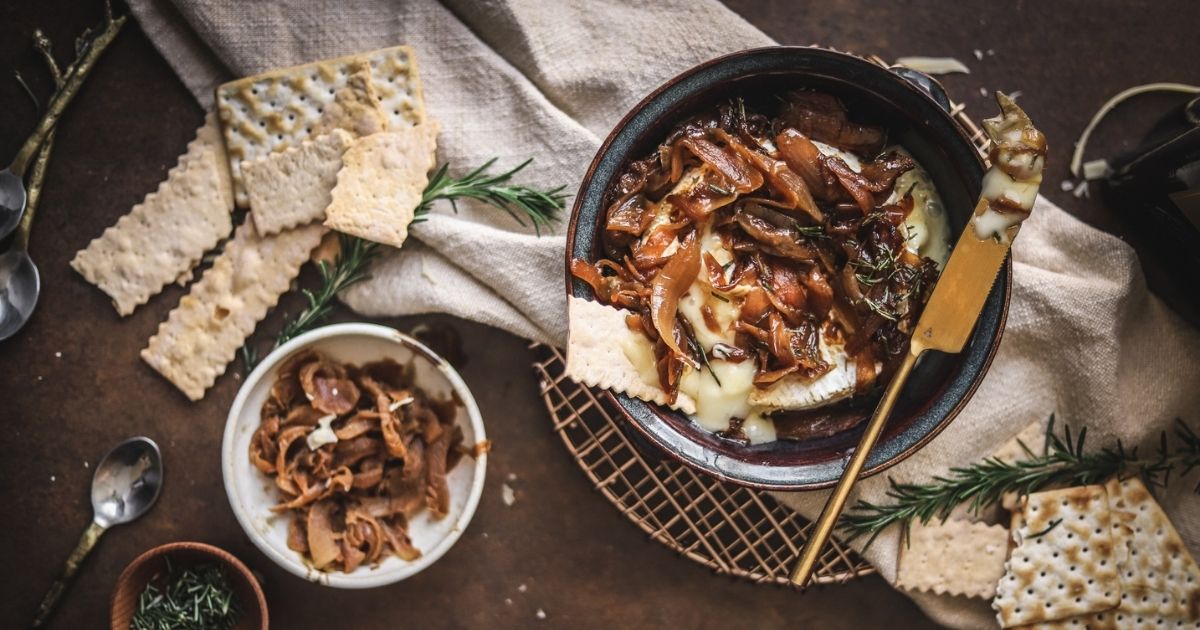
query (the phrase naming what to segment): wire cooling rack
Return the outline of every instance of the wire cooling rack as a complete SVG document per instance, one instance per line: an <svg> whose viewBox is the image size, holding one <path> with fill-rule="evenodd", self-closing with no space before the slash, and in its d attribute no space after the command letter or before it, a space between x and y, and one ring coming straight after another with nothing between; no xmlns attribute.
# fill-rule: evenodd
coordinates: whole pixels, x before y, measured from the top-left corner
<svg viewBox="0 0 1200 630"><path fill-rule="evenodd" d="M651 446L642 446L641 438L622 429L622 415L609 398L564 376L565 358L559 349L536 343L531 346L536 358L532 366L540 379L540 394L554 422L554 429L594 487L628 519L660 544L719 573L764 583L793 586L789 575L812 526L809 521L777 501L767 492L745 488L700 474L669 458L658 458ZM813 581L819 584L842 583L876 572L872 566L835 538L831 539L814 572ZM963 104L952 104L951 115L963 126L982 155L986 156L989 139L965 113ZM874 56L871 60L885 66L885 62Z"/></svg>

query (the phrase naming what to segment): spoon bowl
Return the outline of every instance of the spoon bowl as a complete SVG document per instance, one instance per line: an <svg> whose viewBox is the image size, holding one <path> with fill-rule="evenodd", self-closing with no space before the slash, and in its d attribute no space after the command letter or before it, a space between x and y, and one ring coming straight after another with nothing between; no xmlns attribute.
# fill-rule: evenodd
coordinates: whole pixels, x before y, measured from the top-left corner
<svg viewBox="0 0 1200 630"><path fill-rule="evenodd" d="M84 560L106 530L112 526L130 522L141 516L153 506L159 495L162 484L162 465L161 454L155 442L145 437L135 437L120 443L106 454L96 468L93 478L91 493L93 520L85 530L75 548L67 559L61 573L43 598L32 624L34 628L42 627L47 620Z"/></svg>
<svg viewBox="0 0 1200 630"><path fill-rule="evenodd" d="M155 503L161 490L162 472L161 454L156 444L147 437L135 437L120 444L111 450L96 468L93 478L91 497L95 521L105 527L129 522L141 516Z"/></svg>
<svg viewBox="0 0 1200 630"><path fill-rule="evenodd" d="M22 177L7 167L0 172L0 238L3 238L12 232L19 224L25 209L27 196L25 186Z"/></svg>
<svg viewBox="0 0 1200 630"><path fill-rule="evenodd" d="M36 305L40 291L40 275L37 267L24 248L14 248L0 255L0 341L6 340L20 330L30 317Z"/></svg>

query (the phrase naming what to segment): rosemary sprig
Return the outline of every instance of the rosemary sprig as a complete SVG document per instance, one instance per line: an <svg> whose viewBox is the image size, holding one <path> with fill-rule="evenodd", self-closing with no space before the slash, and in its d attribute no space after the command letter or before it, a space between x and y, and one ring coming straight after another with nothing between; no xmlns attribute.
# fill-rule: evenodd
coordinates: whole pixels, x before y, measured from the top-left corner
<svg viewBox="0 0 1200 630"><path fill-rule="evenodd" d="M1060 518L1051 520L1046 528L1037 532L1029 534L1026 538L1034 539L1042 537L1054 529L1064 521Z"/></svg>
<svg viewBox="0 0 1200 630"><path fill-rule="evenodd" d="M531 163L530 159L505 172L495 175L487 172L496 161L494 157L478 168L459 178L448 176L448 164L443 164L430 180L415 211L414 223L423 221L431 209L434 201L441 199L449 200L452 207L457 213L457 199L470 198L503 210L522 226L526 225L522 215L528 218L539 235L541 228L553 224L557 219L567 197L562 186L544 191L510 183L513 176Z"/></svg>
<svg viewBox="0 0 1200 630"><path fill-rule="evenodd" d="M734 194L733 192L710 182L706 184L709 190L723 196L728 196Z"/></svg>
<svg viewBox="0 0 1200 630"><path fill-rule="evenodd" d="M689 349L694 355L698 356L701 363L707 370L719 388L724 387L710 364L707 354L697 338L694 331L688 323L681 316L679 320L681 322L684 333L685 341Z"/></svg>
<svg viewBox="0 0 1200 630"><path fill-rule="evenodd" d="M436 200L447 200L457 213L457 199L471 198L503 210L521 225L525 225L522 214L530 220L539 236L541 228L557 221L567 196L562 186L545 191L511 183L512 177L532 162L528 160L505 172L495 175L487 172L497 159L493 158L463 177L455 178L448 175L448 164L443 164L429 181L415 210L413 224L426 219ZM331 267L325 260L317 262L322 284L315 292L307 289L302 290L307 300L307 307L283 326L274 343L274 348L315 327L328 316L335 296L343 290L368 278L367 266L381 253L378 243L339 233L340 251ZM246 371L252 370L258 359L257 350L248 342L240 349Z"/></svg>
<svg viewBox="0 0 1200 630"><path fill-rule="evenodd" d="M280 345L310 329L327 317L332 306L332 300L341 291L369 277L367 273L367 265L379 255L379 244L374 242L339 233L339 251L332 266L326 261L318 261L317 265L321 280L321 285L317 292L306 289L301 290L309 305L293 319L286 323L277 336L276 346Z"/></svg>
<svg viewBox="0 0 1200 630"><path fill-rule="evenodd" d="M1055 419L1052 414L1046 430L1046 448L1042 454L1034 454L1023 444L1028 460L1008 462L992 457L968 466L952 468L946 476L935 476L931 482L923 484L892 482L886 496L893 501L885 505L861 500L839 520L839 527L848 541L868 535L867 547L889 526L901 525L906 533L913 521L926 523L935 518L944 521L955 507L967 503L973 512L999 502L1004 494L1011 492L1024 495L1054 486L1070 486L1095 484L1115 475L1124 477L1140 475L1151 485L1165 486L1173 472L1183 475L1200 466L1200 436L1178 418L1174 428L1175 447L1170 447L1166 430L1161 434L1159 448L1153 456L1140 457L1137 448L1127 449L1119 440L1115 447L1106 447L1096 451L1085 451L1086 427L1074 435L1066 424L1061 437L1054 432ZM1200 494L1200 483L1194 490Z"/></svg>
<svg viewBox="0 0 1200 630"><path fill-rule="evenodd" d="M811 238L827 238L824 227L823 225L802 226L795 222L794 227L801 235Z"/></svg>

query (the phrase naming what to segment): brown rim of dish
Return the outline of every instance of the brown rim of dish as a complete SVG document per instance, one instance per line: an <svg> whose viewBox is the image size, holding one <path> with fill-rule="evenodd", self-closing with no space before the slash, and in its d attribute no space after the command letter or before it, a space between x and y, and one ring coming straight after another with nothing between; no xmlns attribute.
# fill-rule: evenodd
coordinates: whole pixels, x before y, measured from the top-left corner
<svg viewBox="0 0 1200 630"><path fill-rule="evenodd" d="M742 50L720 56L691 67L669 79L638 102L615 124L595 154L579 184L578 190L582 191L591 181L604 156L609 152L615 139L642 110L660 95L684 80L713 66L740 58L777 50L817 51L851 57L869 63L875 63L861 56L820 46L767 46ZM900 463L925 446L953 422L972 398L993 362L1004 334L1011 299L1012 267L1011 253L1006 259L1002 270L1005 279L1003 300L995 336L984 357L979 375L971 380L964 393L941 421L922 437L887 461L864 469L859 478L871 476ZM840 480L836 478L825 481L817 481L788 487L736 478L716 470L703 467L685 457L674 449L660 446L656 449L685 466L723 481L742 486L767 491L808 491L831 488ZM600 392L619 410L626 421L625 425L632 426L644 439L658 446L658 438L634 418L611 390L604 389ZM566 244L574 243L584 196L576 194L565 238ZM573 277L570 270L571 249L568 244L564 269L564 289L568 297L572 297ZM945 112L953 122L955 131L968 146L977 146L954 114ZM897 74L896 80L919 91L921 90ZM931 99L931 106L938 106Z"/></svg>
<svg viewBox="0 0 1200 630"><path fill-rule="evenodd" d="M146 585L141 585L136 594L128 591L135 573L148 563L158 558L177 553L195 554L210 557L233 572L232 580L245 583L254 594L256 603L253 607L244 604L243 615L251 614L256 607L260 613L255 627L261 630L269 630L269 614L264 592L256 577L242 561L226 550L202 542L182 541L160 545L145 551L128 564L118 577L113 592L110 597L110 626L115 630L126 630L129 619L136 610L137 600ZM118 610L118 605L128 605L133 607L129 610ZM240 627L248 618L244 616L234 628ZM129 602L118 601L118 598L129 599ZM232 588L240 591L235 583Z"/></svg>

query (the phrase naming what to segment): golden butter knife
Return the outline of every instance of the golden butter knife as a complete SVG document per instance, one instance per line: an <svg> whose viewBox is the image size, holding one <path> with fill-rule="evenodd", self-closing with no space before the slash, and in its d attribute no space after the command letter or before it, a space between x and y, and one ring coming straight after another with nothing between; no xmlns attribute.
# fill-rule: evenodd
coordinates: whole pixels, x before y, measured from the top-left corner
<svg viewBox="0 0 1200 630"><path fill-rule="evenodd" d="M999 117L983 121L985 128L993 143L990 155L992 166L983 178L981 197L968 224L960 236L918 321L907 352L890 382L844 472L818 519L791 578L798 585L807 584L817 560L842 513L846 501L887 421L901 390L918 358L928 349L958 354L970 337L984 304L1022 222L1032 210L1045 161L1046 147L1044 135L1034 127L1026 114L1006 95L997 92L996 97L1002 111Z"/></svg>

